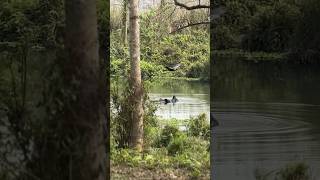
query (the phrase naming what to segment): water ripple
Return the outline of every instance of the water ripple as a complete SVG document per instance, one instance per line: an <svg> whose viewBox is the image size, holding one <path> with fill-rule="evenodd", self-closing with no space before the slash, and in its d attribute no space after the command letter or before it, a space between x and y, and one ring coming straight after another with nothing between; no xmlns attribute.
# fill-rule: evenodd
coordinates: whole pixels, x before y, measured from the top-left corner
<svg viewBox="0 0 320 180"><path fill-rule="evenodd" d="M247 171L247 169L254 169L260 165L270 168L279 168L280 164L274 164L274 162L281 162L282 166L288 163L301 160L317 166L314 167L320 167L320 137L318 121L320 117L320 106L318 105L291 103L267 103L241 102L215 102L212 108L216 117L219 121L220 125L212 130L213 144L214 163L216 163L216 170L220 173L226 169L236 168L236 171Z"/></svg>

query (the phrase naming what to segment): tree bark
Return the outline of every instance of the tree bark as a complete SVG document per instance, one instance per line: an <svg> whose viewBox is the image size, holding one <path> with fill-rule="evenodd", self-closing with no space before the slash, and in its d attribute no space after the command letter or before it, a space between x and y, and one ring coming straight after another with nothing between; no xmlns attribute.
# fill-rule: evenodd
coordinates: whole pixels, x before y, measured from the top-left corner
<svg viewBox="0 0 320 180"><path fill-rule="evenodd" d="M130 138L129 146L132 148L139 150L137 151L142 151L143 141L143 103L142 105L143 97L143 91L141 79L140 58L140 40L139 19L138 4L138 0L129 0L129 16L130 14L129 23L130 31L129 35L130 51L131 69L130 76L130 86L132 91L131 100L132 106Z"/></svg>
<svg viewBox="0 0 320 180"><path fill-rule="evenodd" d="M214 38L215 34L211 33L210 34L210 77L210 81L211 85L210 90L210 102L214 102L214 92L215 82L212 75L214 74L214 66L215 58L213 53L214 47L213 42L214 44ZM215 138L212 126L210 126L210 175L211 179L215 179L214 166L214 147L215 143L216 143L214 138ZM212 10L214 9L213 4L216 2L213 0L211 1L210 2L210 16L212 15L214 11ZM210 32L213 32L214 24L212 20L210 20ZM211 125L214 124L212 116L210 116L210 123ZM211 109L210 107L210 111L211 113Z"/></svg>
<svg viewBox="0 0 320 180"><path fill-rule="evenodd" d="M70 140L66 143L70 150L69 169L69 179L86 180L106 180L106 156L105 141L103 137L103 125L107 120L106 118L105 85L101 75L101 70L100 66L97 28L96 0L65 0L66 18L66 37L65 46L67 54L67 59L65 65L65 81L73 91L74 97L63 116L63 127Z"/></svg>

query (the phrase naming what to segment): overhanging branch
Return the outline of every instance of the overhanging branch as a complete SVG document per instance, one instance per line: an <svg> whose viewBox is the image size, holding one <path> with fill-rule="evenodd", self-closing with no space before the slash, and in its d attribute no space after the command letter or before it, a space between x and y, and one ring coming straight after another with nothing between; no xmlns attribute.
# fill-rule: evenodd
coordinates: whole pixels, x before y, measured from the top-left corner
<svg viewBox="0 0 320 180"><path fill-rule="evenodd" d="M172 34L174 33L182 30L189 27L203 24L210 24L210 21L202 21L204 22L191 23L184 26L180 27L175 30L169 33Z"/></svg>
<svg viewBox="0 0 320 180"><path fill-rule="evenodd" d="M187 5L180 2L177 1L179 0L174 0L174 4L181 7L186 9L187 10L201 9L204 8L210 8L210 5L206 5L200 4L200 0L198 5L190 6Z"/></svg>

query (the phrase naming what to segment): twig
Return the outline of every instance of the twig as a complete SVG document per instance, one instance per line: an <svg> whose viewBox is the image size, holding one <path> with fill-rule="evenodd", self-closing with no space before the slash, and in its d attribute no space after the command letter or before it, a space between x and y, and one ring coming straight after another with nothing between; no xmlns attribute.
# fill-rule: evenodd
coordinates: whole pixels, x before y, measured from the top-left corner
<svg viewBox="0 0 320 180"><path fill-rule="evenodd" d="M187 5L180 2L177 1L179 0L174 0L174 4L181 7L186 9L189 10L199 9L206 8L210 8L210 5L206 5L200 4L200 0L199 0L199 4L198 5L190 6Z"/></svg>
<svg viewBox="0 0 320 180"><path fill-rule="evenodd" d="M174 32L181 31L183 29L193 26L204 24L210 24L210 21L205 21L201 22L188 24L184 26L180 27L177 29L169 33L171 34L176 33Z"/></svg>

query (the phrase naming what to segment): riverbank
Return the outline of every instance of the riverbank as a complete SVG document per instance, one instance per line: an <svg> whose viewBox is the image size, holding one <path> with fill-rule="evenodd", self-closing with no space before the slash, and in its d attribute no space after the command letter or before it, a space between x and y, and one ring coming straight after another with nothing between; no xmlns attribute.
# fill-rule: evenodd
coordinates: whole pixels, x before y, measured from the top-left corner
<svg viewBox="0 0 320 180"><path fill-rule="evenodd" d="M235 58L243 60L256 61L254 62L263 61L284 61L288 63L295 64L319 64L319 62L320 54L316 52L312 51L296 52L284 52L280 53L264 52L252 52L246 51L239 49L229 49L225 50L216 50L212 51L212 55L216 57L223 58Z"/></svg>
<svg viewBox="0 0 320 180"><path fill-rule="evenodd" d="M111 167L111 175L112 179L125 179L132 180L149 179L158 180L179 179L192 179L192 177L188 175L189 170L178 168L180 169L159 169L161 168L156 169L152 169L145 167L134 167L126 165L113 165L111 161L112 166ZM205 176L194 178L197 179L210 179L209 174L208 172Z"/></svg>
<svg viewBox="0 0 320 180"><path fill-rule="evenodd" d="M232 57L241 58L247 60L259 61L262 60L282 60L287 59L287 53L276 53L258 52L252 52L244 51L240 49L230 49L228 50L215 50L211 53L215 56L222 57L234 58Z"/></svg>
<svg viewBox="0 0 320 180"><path fill-rule="evenodd" d="M171 120L163 121L159 119L152 124L145 125L144 151L141 153L135 151L131 149L123 148L119 148L116 135L111 138L111 154L112 170L114 178L123 178L142 179L146 177L156 179L169 179L173 178L180 179L189 179L193 178L202 179L209 179L210 163L210 144L209 140L210 136L210 128L209 123L205 114L197 116L186 121ZM182 124L187 127L186 130L180 130L179 127Z"/></svg>

